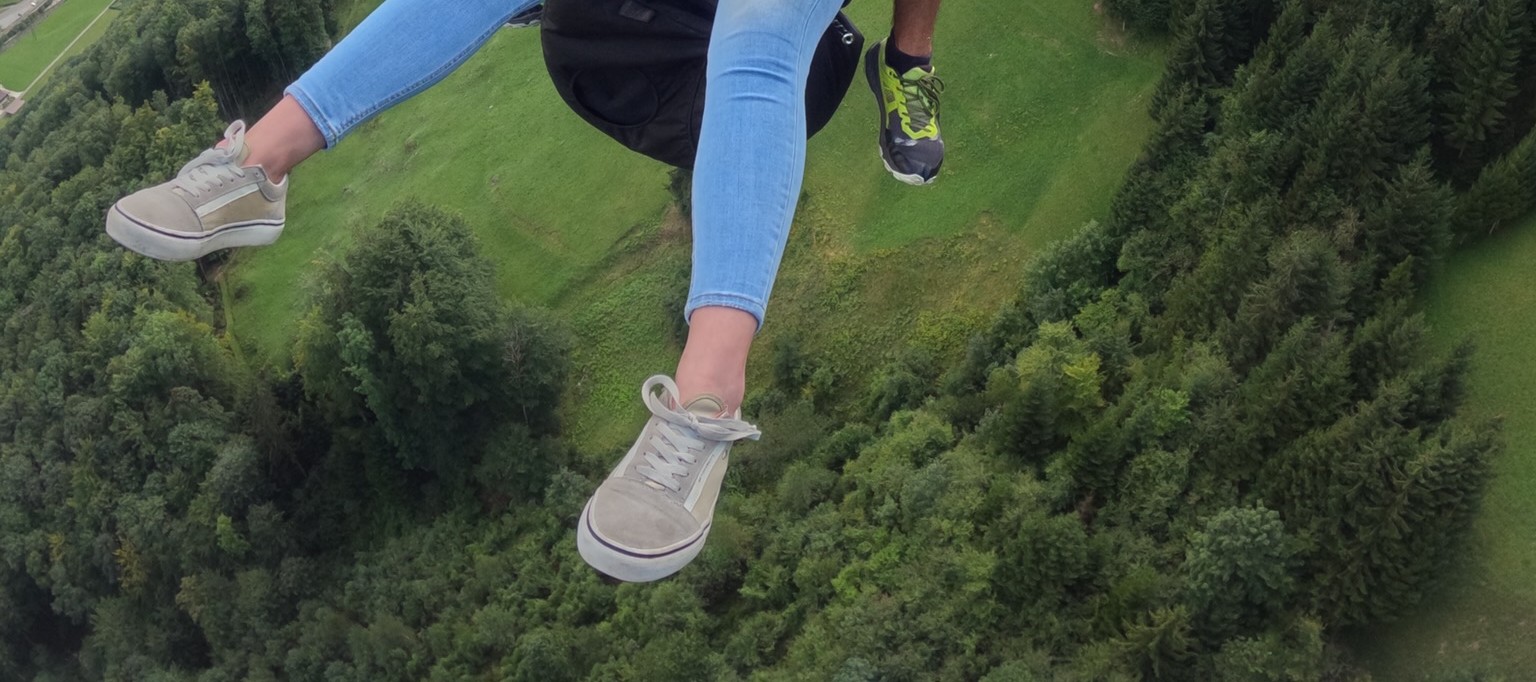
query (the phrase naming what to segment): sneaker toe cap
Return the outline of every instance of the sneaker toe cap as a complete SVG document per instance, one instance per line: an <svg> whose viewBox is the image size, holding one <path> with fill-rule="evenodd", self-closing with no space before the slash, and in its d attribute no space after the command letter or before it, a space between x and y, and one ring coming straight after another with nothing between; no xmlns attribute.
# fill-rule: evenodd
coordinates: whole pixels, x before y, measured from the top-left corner
<svg viewBox="0 0 1536 682"><path fill-rule="evenodd" d="M603 542L623 551L638 553L658 553L687 544L698 536L702 525L691 513L664 494L641 481L625 478L609 478L599 489L592 499L588 518L594 535Z"/></svg>
<svg viewBox="0 0 1536 682"><path fill-rule="evenodd" d="M901 172L920 176L925 179L931 179L937 175L943 161L943 148L935 144L898 145L890 146L889 153L893 167Z"/></svg>
<svg viewBox="0 0 1536 682"><path fill-rule="evenodd" d="M201 220L189 204L171 191L156 187L130 195L117 202L115 209L134 222L160 230L198 234L201 230Z"/></svg>

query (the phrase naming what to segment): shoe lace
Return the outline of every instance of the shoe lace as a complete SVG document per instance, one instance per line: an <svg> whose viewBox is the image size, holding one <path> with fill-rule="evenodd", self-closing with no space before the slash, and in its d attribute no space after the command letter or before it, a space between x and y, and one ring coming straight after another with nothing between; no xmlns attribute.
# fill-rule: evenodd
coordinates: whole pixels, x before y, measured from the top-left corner
<svg viewBox="0 0 1536 682"><path fill-rule="evenodd" d="M661 421L639 453L646 463L636 467L637 472L653 483L675 492L682 490L681 479L689 475L706 447L712 443L758 439L761 431L741 419L701 417L681 407L671 407L681 405L678 388L672 379L658 375L646 380L642 390L646 407Z"/></svg>
<svg viewBox="0 0 1536 682"><path fill-rule="evenodd" d="M227 144L222 148L217 147L208 149L182 167L175 180L175 185L194 198L246 175L246 169L239 165L239 154L244 147L245 125L243 121L234 121L223 134Z"/></svg>
<svg viewBox="0 0 1536 682"><path fill-rule="evenodd" d="M921 131L929 127L931 121L938 117L940 104L939 98L944 89L944 83L939 77L926 71L916 78L909 78L904 75L900 76L901 89L905 95L906 103L905 110L910 127L914 130Z"/></svg>

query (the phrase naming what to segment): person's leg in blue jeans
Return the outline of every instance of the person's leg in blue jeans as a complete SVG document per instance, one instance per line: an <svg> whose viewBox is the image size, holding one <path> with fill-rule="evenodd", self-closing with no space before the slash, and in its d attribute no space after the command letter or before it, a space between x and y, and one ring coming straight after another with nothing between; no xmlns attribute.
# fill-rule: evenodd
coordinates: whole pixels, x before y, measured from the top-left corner
<svg viewBox="0 0 1536 682"><path fill-rule="evenodd" d="M654 581L680 570L700 552L710 530L733 442L758 437L757 429L740 419L740 405L745 389L745 367L752 340L761 324L794 214L805 163L805 85L816 45L840 7L840 0L720 0L710 43L705 111L693 178L693 278L686 310L691 327L674 383L662 376L647 381L642 392L652 416L635 443L585 506L577 529L577 546L584 560L606 574L627 581Z"/></svg>
<svg viewBox="0 0 1536 682"><path fill-rule="evenodd" d="M285 98L251 127L244 140L250 149L247 165L261 165L274 180L282 180L292 168L313 154L334 145L367 119L437 83L475 53L509 18L542 0L386 0L343 40L286 90Z"/></svg>
<svg viewBox="0 0 1536 682"><path fill-rule="evenodd" d="M840 7L840 0L723 0L719 3L709 51L705 114L693 178L694 272L686 310L691 328L677 375L684 402L701 393L722 396L728 406L738 406L744 394L746 358L752 339L761 324L799 196L805 161L805 85L817 42Z"/></svg>

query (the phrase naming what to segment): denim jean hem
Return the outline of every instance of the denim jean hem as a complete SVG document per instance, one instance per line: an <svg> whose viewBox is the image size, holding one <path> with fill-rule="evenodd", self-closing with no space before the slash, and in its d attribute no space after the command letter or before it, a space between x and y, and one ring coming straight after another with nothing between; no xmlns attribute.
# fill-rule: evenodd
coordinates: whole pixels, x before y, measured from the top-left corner
<svg viewBox="0 0 1536 682"><path fill-rule="evenodd" d="M302 88L301 83L296 81L288 86L284 91L286 95L292 96L299 105L306 113L316 128L323 136L326 149L332 149L340 140L341 134L322 113L313 98Z"/></svg>
<svg viewBox="0 0 1536 682"><path fill-rule="evenodd" d="M761 329L765 314L765 303L750 297L732 293L707 293L691 296L688 301L684 313L685 320L691 320L692 314L700 308L707 307L726 307L744 311L752 315L757 320L757 330Z"/></svg>

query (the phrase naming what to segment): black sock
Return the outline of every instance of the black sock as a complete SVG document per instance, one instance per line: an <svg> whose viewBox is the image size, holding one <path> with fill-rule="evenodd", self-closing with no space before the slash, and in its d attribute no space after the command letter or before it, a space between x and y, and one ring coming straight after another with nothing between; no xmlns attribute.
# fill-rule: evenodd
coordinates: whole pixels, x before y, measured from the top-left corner
<svg viewBox="0 0 1536 682"><path fill-rule="evenodd" d="M894 40L888 38L885 44L885 61L898 74L904 74L914 68L929 67L931 63L931 55L915 56L907 54L896 48Z"/></svg>

